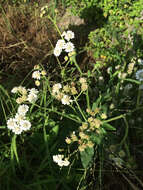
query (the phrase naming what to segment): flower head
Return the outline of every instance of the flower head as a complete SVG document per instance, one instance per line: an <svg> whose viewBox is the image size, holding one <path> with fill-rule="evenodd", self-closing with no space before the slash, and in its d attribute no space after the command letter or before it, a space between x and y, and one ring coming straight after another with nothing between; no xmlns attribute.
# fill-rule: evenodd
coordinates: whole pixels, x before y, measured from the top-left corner
<svg viewBox="0 0 143 190"><path fill-rule="evenodd" d="M59 91L62 87L63 86L59 83L55 84L54 84L52 89L52 93L55 95L57 93L59 93Z"/></svg>
<svg viewBox="0 0 143 190"><path fill-rule="evenodd" d="M27 101L29 101L31 103L35 103L38 98L38 95L37 95L39 91L37 89L33 88L29 89L28 88L29 93L27 97Z"/></svg>
<svg viewBox="0 0 143 190"><path fill-rule="evenodd" d="M7 125L8 129L12 130L16 125L16 120L14 118L10 118L7 122Z"/></svg>
<svg viewBox="0 0 143 190"><path fill-rule="evenodd" d="M37 94L30 93L27 98L27 100L31 103L35 103L38 98Z"/></svg>
<svg viewBox="0 0 143 190"><path fill-rule="evenodd" d="M30 129L31 127L31 123L27 120L21 120L20 122L20 126L24 132L25 131L26 131Z"/></svg>
<svg viewBox="0 0 143 190"><path fill-rule="evenodd" d="M74 32L73 32L69 30L70 31L68 31L64 33L64 38L68 41L69 41L74 38Z"/></svg>
<svg viewBox="0 0 143 190"><path fill-rule="evenodd" d="M40 75L41 75L40 71L34 71L32 75L32 78L39 80L40 80Z"/></svg>
<svg viewBox="0 0 143 190"><path fill-rule="evenodd" d="M60 167L65 166L67 166L71 163L65 158L63 161L64 155L54 155L53 157L53 161L59 165Z"/></svg>
<svg viewBox="0 0 143 190"><path fill-rule="evenodd" d="M40 86L40 84L39 80L36 80L35 83L36 86Z"/></svg>
<svg viewBox="0 0 143 190"><path fill-rule="evenodd" d="M33 88L29 89L28 90L30 94L34 94L37 95L39 91L37 89Z"/></svg>
<svg viewBox="0 0 143 190"><path fill-rule="evenodd" d="M14 87L11 91L13 93L17 93L18 91L18 87Z"/></svg>
<svg viewBox="0 0 143 190"><path fill-rule="evenodd" d="M63 49L65 45L65 40L59 39L61 40L58 40L56 45L56 49Z"/></svg>
<svg viewBox="0 0 143 190"><path fill-rule="evenodd" d="M18 97L16 100L16 103L19 104L23 103L23 98L22 97Z"/></svg>
<svg viewBox="0 0 143 190"><path fill-rule="evenodd" d="M20 121L25 119L25 115L22 115L18 113L16 113L15 118L16 122L20 122Z"/></svg>
<svg viewBox="0 0 143 190"><path fill-rule="evenodd" d="M13 133L17 134L21 134L22 133L22 129L19 125L15 125L13 129L12 130Z"/></svg>
<svg viewBox="0 0 143 190"><path fill-rule="evenodd" d="M24 105L20 105L18 108L18 113L21 115L25 115L27 112L29 108L27 105L23 104Z"/></svg>
<svg viewBox="0 0 143 190"><path fill-rule="evenodd" d="M69 105L72 101L70 98L70 96L66 95L65 94L61 100L62 104L67 105Z"/></svg>
<svg viewBox="0 0 143 190"><path fill-rule="evenodd" d="M70 52L74 51L74 44L71 42L67 42L64 47L66 52L68 52L66 53Z"/></svg>
<svg viewBox="0 0 143 190"><path fill-rule="evenodd" d="M79 81L82 85L82 83L86 83L87 82L86 78L83 78L83 77L79 79Z"/></svg>
<svg viewBox="0 0 143 190"><path fill-rule="evenodd" d="M61 54L62 50L62 49L56 47L54 50L54 55L57 57Z"/></svg>
<svg viewBox="0 0 143 190"><path fill-rule="evenodd" d="M19 86L18 89L19 93L23 94L21 95L26 95L27 93L27 91L25 87L21 86Z"/></svg>

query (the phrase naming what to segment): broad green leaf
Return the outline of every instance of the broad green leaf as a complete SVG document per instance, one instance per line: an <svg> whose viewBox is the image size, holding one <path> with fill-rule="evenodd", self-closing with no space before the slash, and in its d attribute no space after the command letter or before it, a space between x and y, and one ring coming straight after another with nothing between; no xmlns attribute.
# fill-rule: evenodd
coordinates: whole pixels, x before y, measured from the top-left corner
<svg viewBox="0 0 143 190"><path fill-rule="evenodd" d="M80 152L81 160L82 164L84 168L87 168L92 160L92 158L94 154L94 148L89 148L89 147L84 150L86 151Z"/></svg>

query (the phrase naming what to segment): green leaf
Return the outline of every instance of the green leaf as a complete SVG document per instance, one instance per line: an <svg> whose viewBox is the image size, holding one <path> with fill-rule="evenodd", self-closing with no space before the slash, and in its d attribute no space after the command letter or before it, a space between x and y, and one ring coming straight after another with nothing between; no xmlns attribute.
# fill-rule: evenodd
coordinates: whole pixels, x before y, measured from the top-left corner
<svg viewBox="0 0 143 190"><path fill-rule="evenodd" d="M12 155L11 159L13 160L13 156L15 155L16 160L19 165L19 160L17 152L16 139L17 136L15 134L12 138L11 147L11 155Z"/></svg>
<svg viewBox="0 0 143 190"><path fill-rule="evenodd" d="M86 151L81 152L80 151L81 161L84 168L87 168L90 163L92 160L92 158L94 154L94 148L89 148L89 147L84 150Z"/></svg>
<svg viewBox="0 0 143 190"><path fill-rule="evenodd" d="M104 129L110 130L114 130L115 132L116 128L115 128L111 125L107 123L103 123L103 125L101 125L105 128Z"/></svg>
<svg viewBox="0 0 143 190"><path fill-rule="evenodd" d="M52 129L52 133L53 131L55 135L58 135L59 127L59 125L54 126Z"/></svg>
<svg viewBox="0 0 143 190"><path fill-rule="evenodd" d="M99 145L100 144L103 137L102 135L98 136L96 136L95 134L91 136L92 140L93 141L97 144Z"/></svg>
<svg viewBox="0 0 143 190"><path fill-rule="evenodd" d="M97 101L92 104L92 110L95 110L99 105L101 101L101 97L102 98L100 95L99 98L96 100Z"/></svg>

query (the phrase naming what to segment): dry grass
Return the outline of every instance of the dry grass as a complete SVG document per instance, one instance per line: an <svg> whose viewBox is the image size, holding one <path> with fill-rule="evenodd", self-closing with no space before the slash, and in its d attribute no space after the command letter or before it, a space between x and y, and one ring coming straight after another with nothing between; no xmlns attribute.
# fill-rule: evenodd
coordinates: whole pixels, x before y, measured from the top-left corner
<svg viewBox="0 0 143 190"><path fill-rule="evenodd" d="M49 41L54 44L56 36L56 32L52 26L47 19L41 19L39 15L40 7L36 7L36 5L32 5L28 4L22 5L22 3L19 7L7 5L8 6L3 7L2 11L0 14L0 65L3 71L8 71L9 69L13 72L19 71L26 72L36 64L40 62L43 57L48 57L44 55L50 54L52 49L51 45Z"/></svg>

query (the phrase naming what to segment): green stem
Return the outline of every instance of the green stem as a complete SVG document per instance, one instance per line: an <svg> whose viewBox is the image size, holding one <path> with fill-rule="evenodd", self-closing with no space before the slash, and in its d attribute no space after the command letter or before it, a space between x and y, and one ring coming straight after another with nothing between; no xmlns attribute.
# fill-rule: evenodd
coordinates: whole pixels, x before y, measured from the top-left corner
<svg viewBox="0 0 143 190"><path fill-rule="evenodd" d="M88 90L87 88L86 95L87 107L89 109L90 109L90 105L89 98Z"/></svg>
<svg viewBox="0 0 143 190"><path fill-rule="evenodd" d="M75 58L73 58L73 61L76 67L80 74L81 76L83 74L78 64L77 63Z"/></svg>
<svg viewBox="0 0 143 190"><path fill-rule="evenodd" d="M52 109L46 109L50 112L52 112L57 113L57 114L69 119L75 121L77 123L83 123L67 115Z"/></svg>
<svg viewBox="0 0 143 190"><path fill-rule="evenodd" d="M60 36L62 35L57 25L55 20L53 20L49 15L48 17L54 25L56 29Z"/></svg>
<svg viewBox="0 0 143 190"><path fill-rule="evenodd" d="M121 114L123 115L117 116L115 117L104 121L103 123L107 123L118 119L124 118L125 114Z"/></svg>
<svg viewBox="0 0 143 190"><path fill-rule="evenodd" d="M75 98L76 100L77 102L77 100L83 92L82 90Z"/></svg>
<svg viewBox="0 0 143 190"><path fill-rule="evenodd" d="M74 97L74 99L76 104L81 114L85 121L87 121L87 120L84 115L78 103Z"/></svg>
<svg viewBox="0 0 143 190"><path fill-rule="evenodd" d="M126 127L125 130L125 134L119 145L122 146L126 139L128 135L128 127L129 129L128 123L125 117L123 117Z"/></svg>

